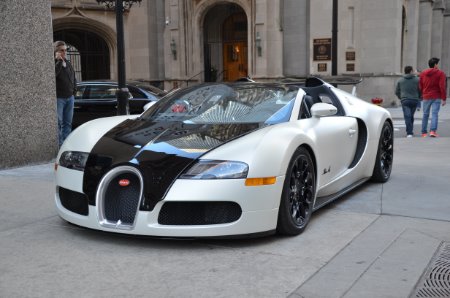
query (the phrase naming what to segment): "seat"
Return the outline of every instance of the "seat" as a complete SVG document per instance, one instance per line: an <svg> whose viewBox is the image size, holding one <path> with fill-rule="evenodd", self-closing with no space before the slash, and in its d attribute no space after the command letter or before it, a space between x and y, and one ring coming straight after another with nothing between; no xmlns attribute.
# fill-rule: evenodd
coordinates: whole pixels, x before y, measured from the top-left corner
<svg viewBox="0 0 450 298"><path fill-rule="evenodd" d="M308 109L308 111L310 111L312 106L314 103L313 97L309 95L305 95L305 96L304 100L306 105Z"/></svg>
<svg viewBox="0 0 450 298"><path fill-rule="evenodd" d="M321 102L320 98L316 96L313 97L313 96L306 94L304 98L305 108L306 106L306 111L302 111L301 114L301 118L310 118L312 115L311 111L311 107L316 103L317 103Z"/></svg>

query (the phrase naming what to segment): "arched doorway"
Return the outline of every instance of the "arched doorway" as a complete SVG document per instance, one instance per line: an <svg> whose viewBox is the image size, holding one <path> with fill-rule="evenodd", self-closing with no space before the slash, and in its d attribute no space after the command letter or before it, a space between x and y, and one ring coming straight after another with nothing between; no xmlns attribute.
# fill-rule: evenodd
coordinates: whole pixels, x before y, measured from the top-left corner
<svg viewBox="0 0 450 298"><path fill-rule="evenodd" d="M205 81L234 81L240 78L248 76L248 40L247 42L248 30L247 17L244 10L238 5L229 3L217 5L211 8L206 15L204 21L204 53Z"/></svg>
<svg viewBox="0 0 450 298"><path fill-rule="evenodd" d="M110 56L109 49L105 40L95 33L78 29L62 29L64 30L55 31L53 36L54 40L64 40L69 46L68 55L77 73L77 79L85 80L102 79L110 79Z"/></svg>

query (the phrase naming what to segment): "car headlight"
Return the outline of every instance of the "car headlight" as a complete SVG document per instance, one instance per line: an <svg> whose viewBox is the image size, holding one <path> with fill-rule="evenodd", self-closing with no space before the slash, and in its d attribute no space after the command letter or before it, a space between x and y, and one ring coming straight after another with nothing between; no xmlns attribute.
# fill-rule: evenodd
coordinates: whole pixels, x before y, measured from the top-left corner
<svg viewBox="0 0 450 298"><path fill-rule="evenodd" d="M87 159L88 159L89 153L84 152L72 151L66 151L61 154L61 156L59 160L59 165L67 168L76 170L83 171L85 167Z"/></svg>
<svg viewBox="0 0 450 298"><path fill-rule="evenodd" d="M200 160L192 166L179 177L182 179L233 179L246 178L248 173L248 166L246 163L234 161L205 160Z"/></svg>

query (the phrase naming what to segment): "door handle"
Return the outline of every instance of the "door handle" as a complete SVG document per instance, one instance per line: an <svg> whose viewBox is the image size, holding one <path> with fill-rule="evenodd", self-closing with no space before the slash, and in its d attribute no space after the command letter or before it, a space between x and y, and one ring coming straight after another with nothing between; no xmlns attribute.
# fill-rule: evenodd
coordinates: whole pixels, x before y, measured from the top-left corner
<svg viewBox="0 0 450 298"><path fill-rule="evenodd" d="M356 129L351 129L353 128L349 129L349 136L352 137L354 136L357 131Z"/></svg>

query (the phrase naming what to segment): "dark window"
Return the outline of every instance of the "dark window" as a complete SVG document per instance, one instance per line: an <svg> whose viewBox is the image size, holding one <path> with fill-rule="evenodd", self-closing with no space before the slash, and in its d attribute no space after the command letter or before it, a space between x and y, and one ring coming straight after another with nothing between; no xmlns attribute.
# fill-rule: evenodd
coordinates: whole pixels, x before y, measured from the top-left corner
<svg viewBox="0 0 450 298"><path fill-rule="evenodd" d="M138 89L130 86L128 86L129 91L131 94L132 98L146 98L145 94Z"/></svg>
<svg viewBox="0 0 450 298"><path fill-rule="evenodd" d="M117 87L109 85L100 85L96 86L91 86L90 89L89 95L89 99L96 99L94 100L103 99L115 99L116 97Z"/></svg>
<svg viewBox="0 0 450 298"><path fill-rule="evenodd" d="M84 94L86 90L86 86L77 86L77 91L75 95L75 99L82 99L84 98Z"/></svg>
<svg viewBox="0 0 450 298"><path fill-rule="evenodd" d="M57 31L53 34L54 41L59 40L64 41L72 47L72 52L70 46L68 53L75 67L77 72L81 70L81 80L108 79L110 78L110 60L109 47L103 38L95 33L83 30L75 29L67 29L63 30ZM77 73L77 81L80 77L80 73Z"/></svg>

